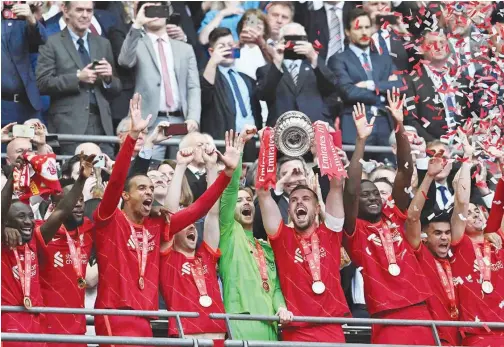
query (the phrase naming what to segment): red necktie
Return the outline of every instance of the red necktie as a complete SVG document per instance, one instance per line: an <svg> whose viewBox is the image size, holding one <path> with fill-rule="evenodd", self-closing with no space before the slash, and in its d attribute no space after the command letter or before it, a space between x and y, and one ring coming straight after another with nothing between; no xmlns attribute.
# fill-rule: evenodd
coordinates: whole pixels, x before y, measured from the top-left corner
<svg viewBox="0 0 504 347"><path fill-rule="evenodd" d="M172 91L170 81L170 77L163 45L163 39L158 37L158 47L161 64L162 73L162 77L165 91L165 98L167 107L170 108L174 103Z"/></svg>
<svg viewBox="0 0 504 347"><path fill-rule="evenodd" d="M89 30L92 32L90 33L92 33L99 36L99 34L96 28L93 24L90 24Z"/></svg>

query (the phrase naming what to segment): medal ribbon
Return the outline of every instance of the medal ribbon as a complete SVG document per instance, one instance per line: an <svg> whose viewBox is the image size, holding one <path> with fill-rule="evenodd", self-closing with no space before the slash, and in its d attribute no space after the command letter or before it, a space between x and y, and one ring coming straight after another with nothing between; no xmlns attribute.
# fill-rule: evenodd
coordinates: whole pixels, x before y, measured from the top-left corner
<svg viewBox="0 0 504 347"><path fill-rule="evenodd" d="M266 127L263 132L261 139L260 150L258 160L257 172L256 177L256 189L264 188L265 190L271 187L275 187L276 183L276 163L277 153L275 145L274 136L274 131L271 127Z"/></svg>
<svg viewBox="0 0 504 347"><path fill-rule="evenodd" d="M479 266L480 272L483 276L483 282L491 282L491 250L489 241L484 240L484 257L479 246L477 242L473 242L473 246L478 266ZM488 264L484 261L487 260Z"/></svg>
<svg viewBox="0 0 504 347"><path fill-rule="evenodd" d="M30 297L31 277L31 251L26 243L24 246L25 250L25 256L24 258L25 266L23 270L19 256L16 248L13 249L17 264L19 277L24 298Z"/></svg>
<svg viewBox="0 0 504 347"><path fill-rule="evenodd" d="M393 243L392 236L388 227L385 223L382 223L382 228L378 228L378 232L384 249L387 260L389 265L392 264L397 264L396 259Z"/></svg>
<svg viewBox="0 0 504 347"><path fill-rule="evenodd" d="M202 260L198 258L194 262L191 266L191 271L192 275L200 296L208 296L205 278L202 264Z"/></svg>
<svg viewBox="0 0 504 347"><path fill-rule="evenodd" d="M455 292L452 277L452 273L451 266L448 261L441 261L435 260L437 271L441 281L443 287L449 300L451 309L456 308Z"/></svg>
<svg viewBox="0 0 504 347"><path fill-rule="evenodd" d="M148 239L147 230L142 225L142 250L140 251L139 243L136 232L132 224L129 220L126 215L124 215L130 227L132 236L132 240L133 240L137 256L138 263L139 269L139 278L144 278L147 260L148 246Z"/></svg>
<svg viewBox="0 0 504 347"><path fill-rule="evenodd" d="M74 241L64 226L62 226L62 227L65 232L69 249L70 256L72 260L72 263L73 267L78 279L79 279L83 278L83 274L81 260L81 249L79 239L77 242L77 247ZM77 229L77 234L79 237L78 227Z"/></svg>
<svg viewBox="0 0 504 347"><path fill-rule="evenodd" d="M308 263L312 277L313 282L317 282L321 281L320 253L320 243L319 238L316 232L313 232L311 236L311 252L307 241L302 238L299 239L303 250L304 255Z"/></svg>
<svg viewBox="0 0 504 347"><path fill-rule="evenodd" d="M252 252L256 261L260 274L263 283L268 281L268 277L267 266L263 248L261 246L259 242L255 239L255 251ZM251 244L252 248L254 247Z"/></svg>

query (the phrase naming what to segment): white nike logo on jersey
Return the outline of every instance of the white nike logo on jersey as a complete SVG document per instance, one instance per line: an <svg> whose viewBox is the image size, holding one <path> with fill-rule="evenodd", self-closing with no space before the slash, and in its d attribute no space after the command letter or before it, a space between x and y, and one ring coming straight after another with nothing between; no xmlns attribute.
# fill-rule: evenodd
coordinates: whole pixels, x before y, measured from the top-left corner
<svg viewBox="0 0 504 347"><path fill-rule="evenodd" d="M297 248L295 252L295 257L294 262L297 263L302 263L304 261L303 258L302 254L301 253L300 248Z"/></svg>
<svg viewBox="0 0 504 347"><path fill-rule="evenodd" d="M182 265L182 269L181 270L182 276L186 275L190 275L191 273L191 269L190 264L191 263L187 262Z"/></svg>
<svg viewBox="0 0 504 347"><path fill-rule="evenodd" d="M54 267L63 267L64 265L63 261L63 257L61 253L59 251L54 254Z"/></svg>
<svg viewBox="0 0 504 347"><path fill-rule="evenodd" d="M52 240L50 241L54 242L59 240L59 238L52 238Z"/></svg>

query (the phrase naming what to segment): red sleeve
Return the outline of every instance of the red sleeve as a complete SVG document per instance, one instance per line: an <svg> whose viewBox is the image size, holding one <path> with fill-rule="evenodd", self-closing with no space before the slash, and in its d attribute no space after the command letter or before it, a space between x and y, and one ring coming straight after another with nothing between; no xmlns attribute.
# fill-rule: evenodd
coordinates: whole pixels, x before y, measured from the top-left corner
<svg viewBox="0 0 504 347"><path fill-rule="evenodd" d="M206 215L222 194L229 183L231 179L223 171L211 186L192 204L187 208L180 211L171 216L169 228L169 234L167 239L169 240L174 235Z"/></svg>
<svg viewBox="0 0 504 347"><path fill-rule="evenodd" d="M44 222L45 221L39 220L37 221L35 221L35 226L34 231L35 237L38 243L37 243L41 248L45 249L47 246L42 235L40 228Z"/></svg>
<svg viewBox="0 0 504 347"><path fill-rule="evenodd" d="M104 194L103 198L94 213L94 220L98 222L107 220L111 217L118 206L127 177L136 140L128 135L127 136L118 154L113 170L106 188Z"/></svg>
<svg viewBox="0 0 504 347"><path fill-rule="evenodd" d="M504 212L503 204L504 200L504 178L500 179L497 185L494 197L493 202L485 231L487 233L491 233L496 232L500 228Z"/></svg>

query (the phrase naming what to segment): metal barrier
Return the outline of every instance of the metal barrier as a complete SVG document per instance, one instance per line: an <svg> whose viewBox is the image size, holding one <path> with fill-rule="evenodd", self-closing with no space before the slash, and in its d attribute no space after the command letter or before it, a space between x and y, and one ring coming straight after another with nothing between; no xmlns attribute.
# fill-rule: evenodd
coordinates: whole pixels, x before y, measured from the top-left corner
<svg viewBox="0 0 504 347"><path fill-rule="evenodd" d="M92 135L83 135L61 134L49 134L51 135L55 135L58 137L58 141L62 143L81 143L85 142L104 143L119 143L119 138L116 136ZM371 153L391 153L393 149L389 146L366 146L365 151ZM172 146L180 144L180 139L169 139L160 143L160 145L168 146ZM215 139L214 142L217 147L224 147L225 143L224 140ZM356 146L353 145L343 145L343 150L352 152ZM256 145L257 149L260 144L257 140Z"/></svg>
<svg viewBox="0 0 504 347"><path fill-rule="evenodd" d="M23 312L46 313L105 315L113 315L153 317L175 317L180 338L176 339L166 338L150 338L130 337L126 340L122 337L86 336L76 335L19 334L15 333L2 333L1 337L5 341L54 342L87 343L124 344L126 345L139 344L177 346L214 346L210 340L193 340L185 338L180 318L196 318L200 315L195 312L176 312L160 310L156 311L146 311L107 309L88 309L41 307L32 308L28 310L21 306L1 306L1 312ZM370 325L374 324L402 326L423 326L431 328L437 346L442 346L437 330L439 326L456 327L471 327L504 329L504 323L494 322L472 322L450 321L375 319L295 316L292 321L297 322L328 324L351 324ZM331 343L282 342L246 341L234 340L230 324L230 320L261 321L269 322L280 321L278 316L212 313L209 318L225 320L228 336L225 345L230 347L241 346L257 347L261 346L270 347L293 347L297 346L330 347L348 346L347 344ZM362 344L352 344L352 346L366 346ZM377 347L386 345L373 345Z"/></svg>

